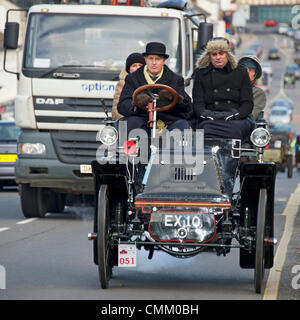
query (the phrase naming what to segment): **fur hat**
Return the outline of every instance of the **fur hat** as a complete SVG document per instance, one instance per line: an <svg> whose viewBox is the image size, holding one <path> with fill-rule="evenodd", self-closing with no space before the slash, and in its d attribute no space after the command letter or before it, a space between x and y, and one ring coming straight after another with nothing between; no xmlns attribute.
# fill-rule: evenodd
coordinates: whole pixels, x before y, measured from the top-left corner
<svg viewBox="0 0 300 320"><path fill-rule="evenodd" d="M140 64L145 65L145 61L144 56L140 53L134 52L127 57L126 62L126 66L125 68L127 73L129 73L129 69L132 64L137 63L142 63Z"/></svg>
<svg viewBox="0 0 300 320"><path fill-rule="evenodd" d="M229 42L226 38L221 37L217 37L208 41L206 48L204 52L200 57L197 63L198 67L201 68L208 66L211 61L210 57L210 53L224 51L222 52L227 52L228 60L233 70L237 67L237 63L236 60L230 51Z"/></svg>

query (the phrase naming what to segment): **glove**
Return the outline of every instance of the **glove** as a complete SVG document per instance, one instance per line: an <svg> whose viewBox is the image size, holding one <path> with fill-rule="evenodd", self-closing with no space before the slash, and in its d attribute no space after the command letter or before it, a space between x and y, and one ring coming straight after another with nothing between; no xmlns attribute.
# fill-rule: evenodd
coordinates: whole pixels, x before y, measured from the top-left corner
<svg viewBox="0 0 300 320"><path fill-rule="evenodd" d="M159 93L159 99L162 100L167 101L165 100L169 101L172 101L174 97L173 94L172 94L167 90L166 89L162 89Z"/></svg>
<svg viewBox="0 0 300 320"><path fill-rule="evenodd" d="M214 116L212 111L210 110L203 110L201 113L200 117L203 119L207 119L214 120Z"/></svg>
<svg viewBox="0 0 300 320"><path fill-rule="evenodd" d="M167 90L166 89L162 89L159 93L159 99L165 101L172 101L174 98L173 94ZM178 102L176 103L182 103L184 99L181 95L178 95Z"/></svg>
<svg viewBox="0 0 300 320"><path fill-rule="evenodd" d="M142 94L137 95L137 106L142 108L146 107L151 100L151 97L144 93L140 93Z"/></svg>
<svg viewBox="0 0 300 320"><path fill-rule="evenodd" d="M232 112L230 111L214 111L213 114L214 119L221 120L225 120L231 116L232 116Z"/></svg>
<svg viewBox="0 0 300 320"><path fill-rule="evenodd" d="M225 119L226 121L231 120L238 120L239 118L239 113L236 109L232 109L231 111L231 115L227 116Z"/></svg>

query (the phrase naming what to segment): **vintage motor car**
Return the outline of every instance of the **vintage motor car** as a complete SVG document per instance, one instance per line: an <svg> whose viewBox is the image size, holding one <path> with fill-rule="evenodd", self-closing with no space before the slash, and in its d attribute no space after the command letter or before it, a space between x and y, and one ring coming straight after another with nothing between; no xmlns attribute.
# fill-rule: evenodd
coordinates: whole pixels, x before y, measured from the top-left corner
<svg viewBox="0 0 300 320"><path fill-rule="evenodd" d="M136 105L136 96L143 90L151 91L152 100L147 107L151 137L145 137L146 142L150 141L149 152L146 165L138 162L143 148L147 145L142 138L134 137L120 144L118 140L124 137L118 133L111 120L107 119L107 124L99 134L99 140L108 148L92 162L96 200L93 231L88 236L89 240L93 240L94 263L98 266L100 284L103 289L108 288L114 266L136 266L136 249L143 248L148 251L150 260L155 251L159 250L178 258L189 258L207 251L221 255L227 255L233 247L239 250L240 268L254 268L254 285L256 293L260 293L263 285L264 270L273 266L274 234L274 191L276 172L276 164L263 161L263 149L269 143L270 137L265 121L256 124L247 147L243 147L240 140L224 139L201 139L201 132L187 130L178 134L170 143L165 143L164 134L168 137L167 129L158 132L157 113L173 107L178 99L178 93L171 88L160 84L152 84L139 87L132 97ZM157 96L154 92L159 89L169 90L175 99L166 107L156 107ZM184 161L176 161L181 159L184 153Z"/></svg>
<svg viewBox="0 0 300 320"><path fill-rule="evenodd" d="M292 179L293 173L293 165L294 167L293 161L295 154L293 147L292 148L293 132L291 125L275 125L270 129L271 135L271 139L269 143L264 150L263 157L264 161L269 161L275 162L277 166L279 171L284 172L287 168L287 177Z"/></svg>

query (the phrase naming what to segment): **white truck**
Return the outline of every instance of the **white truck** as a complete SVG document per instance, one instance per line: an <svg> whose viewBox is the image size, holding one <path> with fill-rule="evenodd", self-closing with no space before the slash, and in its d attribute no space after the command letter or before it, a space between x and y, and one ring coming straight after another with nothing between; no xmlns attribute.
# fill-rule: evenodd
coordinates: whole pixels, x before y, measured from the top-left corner
<svg viewBox="0 0 300 320"><path fill-rule="evenodd" d="M35 5L28 10L21 68L18 73L18 92L15 102L15 118L17 126L22 129L18 144L18 158L15 166L16 180L19 186L22 210L25 217L43 217L46 212L63 212L67 195L93 194L94 190L92 174L90 170L90 163L94 159L100 142L96 141L96 135L103 125L103 121L106 116L102 106L103 101L110 113L116 83L120 72L124 65L126 57L133 52L143 52L147 43L151 41L159 41L165 43L169 56L167 62L170 68L186 78L187 92L191 92L191 78L195 63L195 56L212 35L212 25L205 21L200 23L196 16L200 16L184 10L185 6L183 1L171 1L160 4L160 8L99 5ZM4 50L15 50L18 45L18 23L9 20L8 11L4 39ZM199 43L194 50L194 42Z"/></svg>

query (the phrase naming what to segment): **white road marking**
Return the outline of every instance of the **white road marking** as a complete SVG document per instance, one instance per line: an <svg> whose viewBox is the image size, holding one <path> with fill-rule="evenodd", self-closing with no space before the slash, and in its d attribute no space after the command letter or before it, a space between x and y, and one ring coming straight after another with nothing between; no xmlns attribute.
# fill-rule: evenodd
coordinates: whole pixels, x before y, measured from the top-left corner
<svg viewBox="0 0 300 320"><path fill-rule="evenodd" d="M0 227L0 232L6 231L11 229L8 227L2 227L1 229Z"/></svg>
<svg viewBox="0 0 300 320"><path fill-rule="evenodd" d="M281 275L286 257L286 254L288 247L293 231L295 218L297 214L299 208L300 202L300 183L299 183L294 193L291 194L286 207L281 215L286 216L286 220L284 230L278 247L274 259L274 264L272 269L270 270L265 289L264 293L263 300L277 300L279 286Z"/></svg>
<svg viewBox="0 0 300 320"><path fill-rule="evenodd" d="M276 200L274 201L279 202L286 202L288 199L285 197L279 197L274 199Z"/></svg>
<svg viewBox="0 0 300 320"><path fill-rule="evenodd" d="M38 219L39 218L28 218L30 219L26 219L18 222L16 224L20 225L30 223Z"/></svg>

